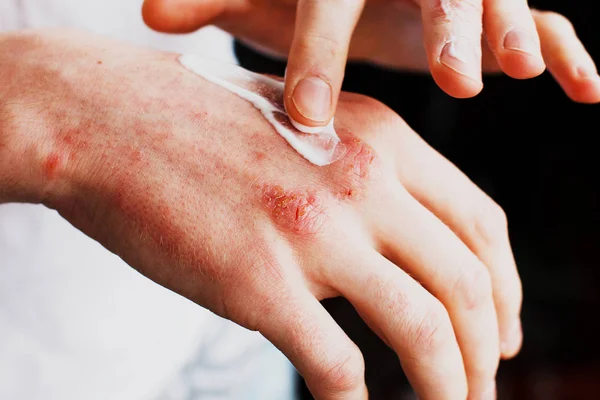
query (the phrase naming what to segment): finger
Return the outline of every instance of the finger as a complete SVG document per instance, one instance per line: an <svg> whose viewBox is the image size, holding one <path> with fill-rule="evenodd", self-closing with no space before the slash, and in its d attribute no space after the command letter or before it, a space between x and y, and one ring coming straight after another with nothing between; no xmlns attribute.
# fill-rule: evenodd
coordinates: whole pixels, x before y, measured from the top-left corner
<svg viewBox="0 0 600 400"><path fill-rule="evenodd" d="M343 78L350 40L363 6L363 0L299 0L294 35L289 55L285 79L285 91L284 96L286 109L297 128L308 133L317 130L328 124L332 117L336 106Z"/></svg>
<svg viewBox="0 0 600 400"><path fill-rule="evenodd" d="M513 78L522 79L532 78L541 74L544 70L545 66L540 47L540 42L533 18L526 0L484 0L484 29L490 48L494 52L499 65L504 72Z"/></svg>
<svg viewBox="0 0 600 400"><path fill-rule="evenodd" d="M600 103L600 80L595 63L579 39L570 21L560 14L548 12L533 11L542 45L542 52L550 72L559 83L569 97L575 101L585 103Z"/></svg>
<svg viewBox="0 0 600 400"><path fill-rule="evenodd" d="M471 97L479 93L483 87L481 75L481 44L482 22L482 0L462 0L458 1L442 0L421 0L425 46L428 56L428 60L433 77L442 90L454 97L462 98Z"/></svg>
<svg viewBox="0 0 600 400"><path fill-rule="evenodd" d="M485 266L450 229L398 185L396 189L390 188L390 198L394 200L394 205L383 207L387 212L378 229L378 236L383 254L402 267L419 281L431 293L443 303L449 313L463 358L466 372L470 399L489 398L495 393L495 378L500 356L497 318L494 306L490 276Z"/></svg>
<svg viewBox="0 0 600 400"><path fill-rule="evenodd" d="M368 324L399 356L404 370L419 398L430 399L465 399L467 394L467 384L462 359L447 312L439 302L403 271L376 252L371 249L364 252L365 256L348 260L348 265L336 273L331 279L335 288L352 303L361 316Z"/></svg>
<svg viewBox="0 0 600 400"><path fill-rule="evenodd" d="M522 341L520 314L522 299L521 283L510 245L506 217L502 209L450 162L434 150L415 133L403 136L397 148L401 151L395 156L403 160L403 168L399 168L399 179L412 195L446 224L477 256L486 266L492 279L493 296L498 320L502 355L506 358L512 357L519 351Z"/></svg>
<svg viewBox="0 0 600 400"><path fill-rule="evenodd" d="M145 22L149 27L159 32L176 33L186 33L194 31L210 23L216 18L224 12L226 3L222 0L145 0L142 9L142 15Z"/></svg>
<svg viewBox="0 0 600 400"><path fill-rule="evenodd" d="M315 298L309 292L281 299L275 305L262 313L263 317L257 329L287 356L305 380L314 398L327 400L348 399L368 399L364 376L364 360L358 348L347 336Z"/></svg>

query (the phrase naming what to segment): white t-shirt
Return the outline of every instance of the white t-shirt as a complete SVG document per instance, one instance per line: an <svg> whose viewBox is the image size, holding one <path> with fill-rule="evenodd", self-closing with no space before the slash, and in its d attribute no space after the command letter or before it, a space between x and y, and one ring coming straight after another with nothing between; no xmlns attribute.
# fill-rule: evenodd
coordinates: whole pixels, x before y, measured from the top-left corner
<svg viewBox="0 0 600 400"><path fill-rule="evenodd" d="M72 227L55 212L40 206L16 204L0 205L0 400L130 400L243 399L286 400L292 397L292 370L287 360L257 333L250 332L222 319L143 277L95 242ZM210 53L212 57L234 62L230 36L214 28L183 36L157 34L146 28L141 19L141 0L0 0L0 31L57 26L80 28L143 46L178 52Z"/></svg>

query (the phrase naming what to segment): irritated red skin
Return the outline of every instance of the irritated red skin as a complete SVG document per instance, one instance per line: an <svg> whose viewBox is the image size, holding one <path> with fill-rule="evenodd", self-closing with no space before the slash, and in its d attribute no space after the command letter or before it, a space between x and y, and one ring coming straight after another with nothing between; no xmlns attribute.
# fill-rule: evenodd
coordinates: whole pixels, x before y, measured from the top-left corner
<svg viewBox="0 0 600 400"><path fill-rule="evenodd" d="M334 201L347 202L359 200L366 192L366 183L370 178L376 158L373 149L350 133L341 130L342 142L338 149L342 154L339 160L321 170L332 179L325 179L331 186L316 186L290 187L286 181L272 182L260 186L259 194L262 206L277 226L283 231L298 235L314 235L329 218L326 205ZM104 168L114 169L115 174L111 175L113 199L116 206L126 217L128 221L147 225L148 221L144 221L144 214L156 213L156 209L145 209L143 204L130 202L129 195L132 190L154 193L153 187L132 188L130 183L136 181L133 175L146 169L148 162L142 149L137 149L134 143L123 143L117 138L112 138L118 142L101 143L89 143L98 151L100 146L112 149L118 147L125 151L124 157L130 162L126 165L114 165L105 162ZM80 125L69 131L57 132L56 136L55 147L44 163L44 174L49 179L53 179L88 146L85 131L103 131L98 122L89 121L84 127ZM161 217L155 221L159 226L153 226L147 233L156 242L170 253L176 253L184 245L185 239L179 231L170 225L168 215L181 204L164 204L160 210ZM150 148L158 154L163 153L165 144L169 140L168 127L154 126ZM256 151L252 154L255 162L264 163L268 158L266 152ZM145 136L149 134L143 127L133 126L132 129L136 136ZM169 162L177 163L177 160L168 158Z"/></svg>
<svg viewBox="0 0 600 400"><path fill-rule="evenodd" d="M315 191L298 189L290 190L285 190L281 185L264 185L262 188L262 202L274 221L283 229L297 234L308 235L316 233L326 217L323 209L322 202Z"/></svg>
<svg viewBox="0 0 600 400"><path fill-rule="evenodd" d="M42 164L43 171L43 175L50 181L54 179L67 167L69 162L76 161L82 151L86 149L88 144L86 140L82 138L82 129L88 129L92 127L88 125L80 128L63 131L56 133L55 146L54 151L50 152Z"/></svg>
<svg viewBox="0 0 600 400"><path fill-rule="evenodd" d="M312 188L304 189L286 189L283 184L266 184L261 186L261 196L262 204L276 224L284 231L299 235L309 235L317 233L319 229L328 218L325 203L328 196L341 201L353 201L364 195L366 182L370 179L373 165L376 161L376 156L372 148L356 138L350 138L342 143L344 154L339 160L327 167L331 170L335 178L330 190Z"/></svg>
<svg viewBox="0 0 600 400"><path fill-rule="evenodd" d="M55 178L57 170L62 161L60 154L56 153L51 153L46 159L43 164L43 169L44 175L49 181Z"/></svg>
<svg viewBox="0 0 600 400"><path fill-rule="evenodd" d="M352 137L344 141L345 153L341 159L336 163L341 175L339 182L340 186L335 194L339 200L355 200L360 198L364 195L366 182L372 177L373 166L377 161L373 148L357 138Z"/></svg>

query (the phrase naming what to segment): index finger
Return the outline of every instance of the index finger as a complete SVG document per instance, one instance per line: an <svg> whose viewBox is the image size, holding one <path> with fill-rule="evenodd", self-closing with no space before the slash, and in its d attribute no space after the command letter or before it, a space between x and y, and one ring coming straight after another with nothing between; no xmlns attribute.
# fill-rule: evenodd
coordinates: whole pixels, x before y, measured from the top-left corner
<svg viewBox="0 0 600 400"><path fill-rule="evenodd" d="M352 34L364 5L364 0L300 0L298 4L294 35L288 59L288 65L286 73L284 98L286 110L297 128L307 133L318 131L328 124L334 113L341 88L349 46Z"/></svg>

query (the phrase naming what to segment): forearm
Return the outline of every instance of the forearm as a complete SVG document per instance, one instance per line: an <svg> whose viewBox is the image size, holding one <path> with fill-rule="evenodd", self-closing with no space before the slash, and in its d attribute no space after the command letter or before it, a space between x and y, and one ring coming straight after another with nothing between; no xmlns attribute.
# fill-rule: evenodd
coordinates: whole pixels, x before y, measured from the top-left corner
<svg viewBox="0 0 600 400"><path fill-rule="evenodd" d="M31 151L29 141L25 135L24 129L20 129L18 121L15 117L15 110L18 106L12 95L10 66L4 61L0 66L0 81L2 85L0 91L0 203L26 201L27 197L31 197L33 188L29 182L32 181L33 170L36 170L36 161Z"/></svg>
<svg viewBox="0 0 600 400"><path fill-rule="evenodd" d="M0 203L13 202L26 202L39 203L45 200L49 187L50 177L44 175L44 166L48 170L52 169L52 160L48 157L51 146L50 124L45 115L48 108L53 106L52 100L40 94L42 85L43 74L31 74L25 66L35 46L36 39L27 35L13 33L0 35L0 52L2 56L0 65Z"/></svg>
<svg viewBox="0 0 600 400"><path fill-rule="evenodd" d="M4 109L6 105L2 104L0 108L2 108L0 119L2 119L0 131L0 203L35 201L37 196L33 177L36 163L32 158L23 140L16 140L15 135L13 130L6 127L7 117Z"/></svg>

